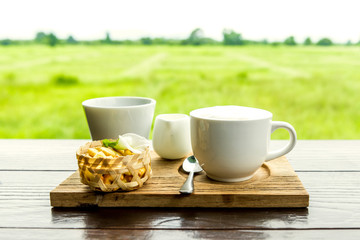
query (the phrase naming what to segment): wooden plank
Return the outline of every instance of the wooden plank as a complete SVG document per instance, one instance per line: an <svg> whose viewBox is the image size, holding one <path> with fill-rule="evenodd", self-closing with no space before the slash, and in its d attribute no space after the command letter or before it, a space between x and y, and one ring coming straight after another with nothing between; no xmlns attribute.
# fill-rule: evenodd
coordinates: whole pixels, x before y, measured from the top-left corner
<svg viewBox="0 0 360 240"><path fill-rule="evenodd" d="M5 139L0 139L0 154L1 170L8 170L74 170L78 169L75 155L77 148L90 140L57 140ZM294 150L287 155L288 160L296 171L360 171L360 140L299 140ZM285 140L275 140L271 142L271 148L275 149L285 144Z"/></svg>
<svg viewBox="0 0 360 240"><path fill-rule="evenodd" d="M299 140L295 147L287 156L288 160L296 171L360 171L360 140ZM274 146L284 145L287 141L273 141Z"/></svg>
<svg viewBox="0 0 360 240"><path fill-rule="evenodd" d="M297 169L299 177L310 194L310 205L308 209L251 209L231 208L227 209L205 208L100 208L85 209L51 208L48 193L72 172L52 171L55 170L74 170L66 167L67 162L73 164L73 155L66 159L56 156L51 163L43 157L39 160L33 155L28 163L18 156L25 156L25 152L19 153L18 148L13 148L17 152L4 157L0 154L1 167L0 172L0 239L16 238L23 239L35 237L35 239L44 238L49 239L53 236L64 236L68 238L83 238L116 237L116 233L131 238L152 238L161 239L161 236L169 234L166 240L179 235L181 239L188 238L236 238L287 239L306 239L310 238L325 239L359 239L360 219L360 173L358 168L359 160L359 141L298 141L303 143L304 151L298 154L299 144L292 153L286 156L290 159L291 165ZM48 141L58 142L53 146L69 140L40 140L45 147ZM0 153L7 153L11 149L6 149L0 144ZM58 148L55 152L63 156ZM17 171L20 169L36 171ZM251 233L240 235L243 231ZM16 146L18 140L12 140ZM77 232L74 236L68 232ZM7 166L15 166L12 170ZM43 165L46 171L41 171ZM343 146L344 152L340 150Z"/></svg>
<svg viewBox="0 0 360 240"><path fill-rule="evenodd" d="M326 209L333 214L330 210L335 210L341 212L350 210L354 213L359 210L358 214L360 218L360 172L299 172L298 175L310 195L310 207L314 207ZM0 173L0 200L7 201L10 205L12 201L30 201L41 200L47 202L46 206L50 206L49 197L49 192L53 189L64 179L71 173L69 172L36 172L28 171L24 172L4 171ZM357 220L360 224L360 219Z"/></svg>
<svg viewBox="0 0 360 240"><path fill-rule="evenodd" d="M337 239L358 240L360 237L360 231L356 229L344 230L259 230L228 230L224 231L208 230L134 230L94 229L8 229L0 229L0 239L59 239L59 236L64 239L140 239L174 240L193 239L276 239L274 240L289 239L299 240L308 239Z"/></svg>
<svg viewBox="0 0 360 240"><path fill-rule="evenodd" d="M352 207L357 207L352 210L342 206L345 204L339 203L328 204L323 207L319 206L310 206L309 209L304 208L294 209L256 209L234 208L218 209L220 208L94 208L90 209L68 208L51 208L48 200L0 200L0 229L5 228L45 228L60 229L64 228L75 229L87 228L98 229L163 229L190 229L194 230L205 229L232 230L265 229L273 230L280 229L350 229L360 229L360 215L359 204L352 204Z"/></svg>
<svg viewBox="0 0 360 240"><path fill-rule="evenodd" d="M0 172L0 179L2 183L0 187L0 228L48 228L59 229L63 228L124 229L197 229L247 230L252 229L344 229L355 228L360 229L360 172L333 172L329 173L319 172L300 172L299 176L310 194L310 203L309 208L289 209L254 209L232 208L109 208L78 209L74 208L50 208L49 191L70 174L66 172L10 172ZM43 179L48 179L48 183L44 183ZM40 191L39 187L47 188Z"/></svg>
<svg viewBox="0 0 360 240"><path fill-rule="evenodd" d="M39 171L0 171L0 200L32 200L49 200L49 193L59 182L63 181L64 177L70 174L70 172L63 172L47 171L43 172Z"/></svg>
<svg viewBox="0 0 360 240"><path fill-rule="evenodd" d="M76 151L80 146L89 141L90 140L60 140L38 139L0 139L0 161L2 164L1 169L6 170L77 170Z"/></svg>
<svg viewBox="0 0 360 240"><path fill-rule="evenodd" d="M141 188L135 191L125 192L103 193L97 193L91 190L85 185L81 184L78 172L73 174L55 189L50 194L51 205L55 207L86 207L90 206L109 207L253 207L257 208L276 207L307 207L309 196L302 184L285 157L282 157L264 164L256 173L254 177L247 181L236 183L224 183L210 180L204 172L194 177L195 192L190 195L184 195L179 193L179 189L186 179L187 175L181 171L182 160L171 161L160 158L154 151L152 154L152 161L153 177Z"/></svg>

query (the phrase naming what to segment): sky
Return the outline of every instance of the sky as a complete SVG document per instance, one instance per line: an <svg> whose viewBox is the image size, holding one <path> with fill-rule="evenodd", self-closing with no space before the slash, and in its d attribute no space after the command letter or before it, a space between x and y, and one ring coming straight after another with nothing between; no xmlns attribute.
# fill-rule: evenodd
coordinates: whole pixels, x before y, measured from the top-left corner
<svg viewBox="0 0 360 240"><path fill-rule="evenodd" d="M184 39L196 28L201 28L206 36L222 41L222 29L231 29L242 34L245 39L257 40L282 41L289 36L294 36L296 41L302 41L309 36L315 41L327 36L336 42L343 43L349 41L356 42L360 41L360 1L356 0L239 0L180 0L126 0L105 0L99 1L85 0L0 0L0 39L33 39L36 33L40 31L55 33L59 38L67 38L70 34L78 40L104 39L106 31L110 33L112 39L137 39L143 37L162 37Z"/></svg>

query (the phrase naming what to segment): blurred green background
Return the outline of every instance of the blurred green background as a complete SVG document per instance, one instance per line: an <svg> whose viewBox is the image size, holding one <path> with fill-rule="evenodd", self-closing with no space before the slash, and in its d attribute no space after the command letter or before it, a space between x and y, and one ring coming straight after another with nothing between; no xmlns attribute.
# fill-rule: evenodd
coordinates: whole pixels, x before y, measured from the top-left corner
<svg viewBox="0 0 360 240"><path fill-rule="evenodd" d="M187 113L198 108L219 105L239 105L266 109L274 113L273 120L280 120L290 122L297 131L299 139L359 139L360 128L360 46L323 46L257 45L238 46L208 45L195 46L189 45L62 45L54 47L33 44L0 46L0 138L90 138L81 102L90 98L109 96L141 96L155 98L157 102L155 115L165 113ZM284 139L289 137L285 130L278 130L273 135L273 139Z"/></svg>

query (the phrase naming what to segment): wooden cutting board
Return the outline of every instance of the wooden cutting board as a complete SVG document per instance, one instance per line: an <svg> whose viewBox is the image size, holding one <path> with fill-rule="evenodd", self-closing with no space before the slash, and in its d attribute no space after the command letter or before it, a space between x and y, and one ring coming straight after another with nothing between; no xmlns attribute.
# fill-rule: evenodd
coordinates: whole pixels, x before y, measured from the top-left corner
<svg viewBox="0 0 360 240"><path fill-rule="evenodd" d="M182 171L181 166L183 159L177 160L165 160L159 157L156 153L152 152L152 160L153 176L145 183L143 187L137 190L129 192L97 193L90 190L88 186L81 183L78 171L74 173L58 186L49 193L52 207L204 207L227 208L235 207L244 208L292 208L307 207L309 204L309 195L289 163L285 156L263 164L261 168L255 173L254 177L246 181L237 183L226 183L214 181L208 178L204 172L194 176L194 193L190 195L184 195L179 193L180 188L186 179L187 174Z"/></svg>

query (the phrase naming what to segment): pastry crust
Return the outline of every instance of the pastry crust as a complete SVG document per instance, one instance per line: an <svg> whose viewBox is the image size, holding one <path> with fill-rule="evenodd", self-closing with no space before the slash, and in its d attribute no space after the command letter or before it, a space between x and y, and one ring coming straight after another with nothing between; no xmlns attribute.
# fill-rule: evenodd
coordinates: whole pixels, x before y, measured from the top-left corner
<svg viewBox="0 0 360 240"><path fill-rule="evenodd" d="M111 149L103 149L102 142L100 141L94 141L85 144L78 149L76 155L77 157L81 182L89 186L92 190L106 192L121 191L128 191L135 190L143 186L143 184L152 176L151 161L149 147L139 154L134 154L130 151L115 151Z"/></svg>

